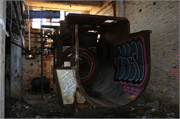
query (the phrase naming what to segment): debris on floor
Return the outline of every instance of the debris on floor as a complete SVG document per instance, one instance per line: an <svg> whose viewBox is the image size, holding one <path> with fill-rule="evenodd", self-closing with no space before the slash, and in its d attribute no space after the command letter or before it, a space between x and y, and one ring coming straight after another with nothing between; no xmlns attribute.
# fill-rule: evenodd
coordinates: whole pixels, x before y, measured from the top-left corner
<svg viewBox="0 0 180 119"><path fill-rule="evenodd" d="M108 110L108 109L97 108L92 108L78 109L78 112L74 111L72 107L72 105L60 106L58 103L56 94L44 94L44 101L41 100L41 95L37 94L27 94L29 95L24 97L24 101L17 101L12 105L7 108L6 109L6 118L179 118L179 111L175 112L176 111L168 110L166 109L161 106L159 101L149 102L144 103L146 102L135 104L133 104L129 106L124 106L117 109L112 109Z"/></svg>

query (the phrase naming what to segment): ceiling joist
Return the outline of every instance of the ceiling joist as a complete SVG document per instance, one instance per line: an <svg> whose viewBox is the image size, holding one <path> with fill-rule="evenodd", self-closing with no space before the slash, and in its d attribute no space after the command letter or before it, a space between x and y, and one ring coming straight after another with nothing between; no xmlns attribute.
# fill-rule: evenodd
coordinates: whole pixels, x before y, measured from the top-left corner
<svg viewBox="0 0 180 119"><path fill-rule="evenodd" d="M41 6L43 6L43 9L48 10L56 10L71 11L86 13L86 14L89 13L92 8L101 8L102 2L100 1L85 1L87 2L83 1L55 1L57 2L53 1L55 2L49 1L50 2L44 1L26 1L27 4L33 9L41 9Z"/></svg>

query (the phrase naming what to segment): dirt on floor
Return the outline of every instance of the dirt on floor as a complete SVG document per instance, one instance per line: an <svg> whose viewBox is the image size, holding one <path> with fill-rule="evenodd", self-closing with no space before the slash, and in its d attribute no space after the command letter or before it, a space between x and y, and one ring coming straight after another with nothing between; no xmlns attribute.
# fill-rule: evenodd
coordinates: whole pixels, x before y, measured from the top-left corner
<svg viewBox="0 0 180 119"><path fill-rule="evenodd" d="M8 118L169 118L167 117L174 118L179 118L179 109L166 109L162 106L158 100L156 100L152 102L144 102L143 98L139 98L136 102L131 105L118 108L119 109L109 109L111 110L106 109L96 108L92 108L79 109L75 111L72 109L72 105L62 106L61 107L58 103L57 95L55 94L44 94L43 98L44 100L43 102L41 99L41 95L39 94L35 94L27 93L25 94L24 95L24 100L22 101L15 99L12 98L6 101L6 108L5 117Z"/></svg>

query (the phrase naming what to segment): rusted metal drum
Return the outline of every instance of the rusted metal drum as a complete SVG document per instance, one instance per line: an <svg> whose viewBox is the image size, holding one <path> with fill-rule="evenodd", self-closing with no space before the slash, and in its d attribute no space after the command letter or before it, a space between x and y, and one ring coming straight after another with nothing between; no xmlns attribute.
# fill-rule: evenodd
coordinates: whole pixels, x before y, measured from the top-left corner
<svg viewBox="0 0 180 119"><path fill-rule="evenodd" d="M103 40L99 42L97 55L99 61L100 59L99 65L99 69L98 74L96 78L90 86L84 87L81 80L77 80L78 84L78 90L85 98L91 105L100 107L105 108L114 108L126 105L132 102L136 99L142 94L146 87L148 83L150 71L150 31L144 31L135 33L114 42L111 42ZM80 50L80 54L82 54L84 50Z"/></svg>

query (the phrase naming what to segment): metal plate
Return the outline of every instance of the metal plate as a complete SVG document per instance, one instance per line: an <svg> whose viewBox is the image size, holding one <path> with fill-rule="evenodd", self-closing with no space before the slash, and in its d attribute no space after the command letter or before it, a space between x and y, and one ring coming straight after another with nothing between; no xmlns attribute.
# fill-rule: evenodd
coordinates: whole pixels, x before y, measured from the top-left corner
<svg viewBox="0 0 180 119"><path fill-rule="evenodd" d="M62 99L62 101L64 105L67 104L73 104L74 100L75 92L76 92L76 88L77 84L75 78L74 70L70 69L69 70L67 69L56 69L57 76L58 80L58 85L59 83Z"/></svg>
<svg viewBox="0 0 180 119"><path fill-rule="evenodd" d="M143 31L141 32L132 34L125 38L118 40L114 43L114 51L113 49L114 55L109 65L109 62L105 62L102 64L100 66L99 74L96 80L94 81L92 86L88 87L79 87L81 92L86 99L87 99L90 104L101 107L106 108L113 108L123 106L128 104L135 100L142 93L146 87L148 83L150 71L150 32L148 31ZM104 59L106 55L109 52L105 52L105 55L102 55L102 59ZM103 46L107 48L108 45ZM77 83L81 86L80 82Z"/></svg>

